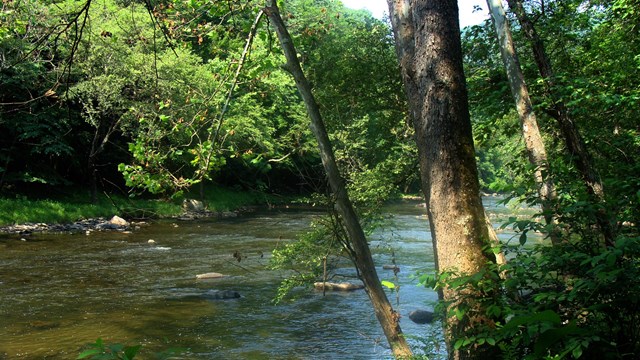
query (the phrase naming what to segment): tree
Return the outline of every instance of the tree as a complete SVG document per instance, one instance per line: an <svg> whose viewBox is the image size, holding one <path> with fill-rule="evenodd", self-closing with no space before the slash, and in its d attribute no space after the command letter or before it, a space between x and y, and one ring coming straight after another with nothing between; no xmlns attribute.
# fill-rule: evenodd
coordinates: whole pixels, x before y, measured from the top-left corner
<svg viewBox="0 0 640 360"><path fill-rule="evenodd" d="M557 221L554 209L554 204L556 200L556 193L543 140L539 130L537 120L525 81L513 41L509 24L508 24L501 0L486 0L493 19L507 76L520 120L522 132L529 160L534 169L534 178L543 212L549 231L550 237L553 243L558 243L560 239L555 229Z"/></svg>
<svg viewBox="0 0 640 360"><path fill-rule="evenodd" d="M526 12L522 0L507 0L510 8L515 14L527 38L530 42L534 58L545 85L544 90L551 102L549 114L557 120L566 148L573 158L587 190L594 203L599 205L600 209L595 213L596 221L602 233L606 246L612 246L615 239L615 232L609 215L604 207L605 201L605 194L603 184L593 164L592 157L578 129L574 119L570 115L569 109L557 91L559 84L551 62L546 52L543 40L539 35L533 22Z"/></svg>
<svg viewBox="0 0 640 360"><path fill-rule="evenodd" d="M430 225L433 238L437 272L454 272L461 275L482 274L487 268L487 264L496 261L489 249L490 245L488 228L484 221L484 210L479 193L479 185L468 105L467 93L463 68L457 2L452 0L437 1L388 0L398 57L416 134L415 138L418 148L423 191L426 198ZM469 358L489 358L492 351L488 346L481 346L469 351L462 351L454 348L455 339L462 336L464 331L479 324L491 326L492 320L487 315L482 300L495 295L491 293L454 293L449 286L442 290L442 298L448 303L447 326L447 341L450 357L458 359Z"/></svg>
<svg viewBox="0 0 640 360"><path fill-rule="evenodd" d="M407 357L411 355L411 351L400 329L398 314L393 310L375 270L375 265L363 231L350 200L342 177L336 164L331 144L317 104L311 91L311 87L302 70L291 38L280 15L278 7L274 1L267 1L264 10L274 26L287 60L287 66L294 78L299 91L304 101L311 120L310 126L318 142L321 157L336 204L338 212L341 216L345 229L348 234L351 256L358 269L376 314L393 352L396 357Z"/></svg>
<svg viewBox="0 0 640 360"><path fill-rule="evenodd" d="M66 177L76 163L77 150L73 147L76 143L75 135L69 135L79 121L68 113L57 104L60 95L58 69L65 67L65 62L60 55L67 52L68 48L62 39L56 44L47 41L57 36L62 36L54 28L61 19L50 12L42 2L37 1L3 2L0 12L0 190L6 186L20 189L24 183L32 190L38 184L59 186L68 183Z"/></svg>

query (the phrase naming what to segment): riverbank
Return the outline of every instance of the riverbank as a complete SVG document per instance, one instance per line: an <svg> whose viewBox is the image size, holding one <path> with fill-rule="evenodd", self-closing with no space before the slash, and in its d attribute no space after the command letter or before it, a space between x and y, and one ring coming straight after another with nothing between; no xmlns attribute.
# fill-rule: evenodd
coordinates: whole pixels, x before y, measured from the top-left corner
<svg viewBox="0 0 640 360"><path fill-rule="evenodd" d="M249 211L251 207L286 202L288 198L256 192L242 192L220 187L210 187L205 193L205 202L185 198L168 200L156 199L130 198L119 195L102 194L96 203L90 203L87 196L78 195L82 192L71 192L48 198L31 198L26 196L0 197L0 233L19 234L26 235L36 232L62 233L100 231L129 231L145 224L148 220L172 218L183 220L206 217L226 217L235 216L239 213ZM124 222L113 220L114 216L123 219Z"/></svg>

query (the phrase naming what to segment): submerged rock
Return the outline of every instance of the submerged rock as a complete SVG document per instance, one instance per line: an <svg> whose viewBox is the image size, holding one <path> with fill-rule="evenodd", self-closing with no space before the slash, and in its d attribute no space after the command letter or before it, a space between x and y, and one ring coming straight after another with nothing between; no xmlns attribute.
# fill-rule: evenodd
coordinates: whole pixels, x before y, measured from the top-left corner
<svg viewBox="0 0 640 360"><path fill-rule="evenodd" d="M241 296L239 292L230 290L211 290L207 292L202 296L206 299L212 300L216 300L237 299L241 297Z"/></svg>
<svg viewBox="0 0 640 360"><path fill-rule="evenodd" d="M434 313L429 311L423 310L415 310L409 313L409 317L414 323L421 324L427 324L433 322L434 318Z"/></svg>

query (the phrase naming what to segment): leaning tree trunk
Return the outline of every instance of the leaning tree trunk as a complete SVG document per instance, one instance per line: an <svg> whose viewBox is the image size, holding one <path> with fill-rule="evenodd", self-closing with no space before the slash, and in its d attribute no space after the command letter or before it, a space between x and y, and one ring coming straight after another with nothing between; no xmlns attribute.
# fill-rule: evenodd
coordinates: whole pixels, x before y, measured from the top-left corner
<svg viewBox="0 0 640 360"><path fill-rule="evenodd" d="M420 160L421 183L427 202L429 219L436 257L436 267L439 272L454 270L461 274L476 274L486 269L488 262L495 261L494 256L485 250L490 241L481 199L469 111L465 77L463 72L457 1L453 0L388 0L398 57L413 119ZM483 323L491 327L492 323L487 317L481 300L492 295L490 288L485 294L471 289L461 293L446 287L441 295L454 308L464 304L469 310L461 321L452 316L447 318L446 338L451 359L493 359L495 349L487 345L477 346L469 351L454 350L453 343L473 326Z"/></svg>
<svg viewBox="0 0 640 360"><path fill-rule="evenodd" d="M536 30L534 24L525 11L521 0L507 0L509 7L515 14L525 35L531 44L535 61L545 84L546 95L552 100L551 114L558 122L566 146L574 160L589 194L596 203L604 206L605 198L603 185L592 163L592 159L584 141L581 136L575 123L570 116L566 105L554 89L558 86L551 63L546 53L543 42ZM615 233L605 209L596 212L596 220L602 232L606 244L612 247L615 237Z"/></svg>
<svg viewBox="0 0 640 360"><path fill-rule="evenodd" d="M498 38L500 50L512 93L516 104L529 161L534 167L534 179L546 223L549 228L549 234L553 244L558 244L561 239L556 230L557 220L555 215L554 204L557 198L550 170L544 143L538 127L537 121L513 41L509 24L506 20L504 9L502 5L502 0L487 0Z"/></svg>
<svg viewBox="0 0 640 360"><path fill-rule="evenodd" d="M399 315L393 309L379 280L366 238L349 198L342 178L337 167L331 145L318 106L312 93L311 88L302 70L291 38L281 17L275 1L267 1L267 5L264 10L275 28L286 58L288 69L292 74L306 107L311 120L311 129L317 140L323 165L325 169L330 186L335 197L337 209L344 222L352 249L355 256L354 262L357 266L374 309L376 316L380 323L389 343L394 355L399 358L411 356L411 351L403 335L399 325Z"/></svg>

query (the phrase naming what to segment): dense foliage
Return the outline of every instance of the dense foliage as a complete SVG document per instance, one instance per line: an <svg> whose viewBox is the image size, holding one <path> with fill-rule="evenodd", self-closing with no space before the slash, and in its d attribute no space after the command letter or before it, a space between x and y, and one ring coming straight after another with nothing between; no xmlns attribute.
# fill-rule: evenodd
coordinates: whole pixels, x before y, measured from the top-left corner
<svg viewBox="0 0 640 360"><path fill-rule="evenodd" d="M326 186L315 142L309 132L307 115L274 37L264 19L251 32L261 1L230 1L16 0L3 2L0 12L0 195L30 204L22 195L48 194L68 185L90 187L94 201L99 190L169 197L196 190L201 183L214 182L230 187L278 192L325 193ZM511 13L511 28L544 138L559 199L554 206L564 242L561 246L532 247L525 243L528 232L549 230L535 219L510 223L520 232L520 245L504 247L511 261L487 273L461 276L445 272L429 284L474 287L501 285L502 292L490 300L494 327L475 327L454 345L459 348L488 343L499 347L507 358L594 358L602 353L612 358L634 358L640 353L640 316L637 309L640 207L640 2L636 0L557 0L522 2L534 23L554 68L553 89L547 89L531 51L530 42ZM353 11L332 0L285 0L282 9L299 52L299 58L313 86L351 196L367 227L377 225L379 205L400 192L417 192L417 157L389 25L361 11ZM489 22L465 29L462 37L480 177L484 188L537 205L538 198L493 29ZM332 198L321 195L313 199L331 209L308 236L275 252L273 266L293 268L301 275L288 281L282 292L322 277L326 259L330 268L341 265L345 256L344 228L332 210ZM550 109L562 100L583 137L605 189L605 202L596 203L590 198ZM618 238L605 247L598 229L598 214L606 214ZM468 316L461 307L451 316ZM250 38L249 53L242 53Z"/></svg>
<svg viewBox="0 0 640 360"><path fill-rule="evenodd" d="M112 192L114 184L122 189L171 196L207 180L228 185L276 191L297 191L317 188L319 159L309 133L303 106L278 51L274 51L273 36L262 20L245 59L242 54L257 7L254 3L162 2L151 8L142 2L96 1L89 4L73 0L51 3L32 1L25 3L4 2L2 29L3 64L0 96L2 100L0 189L9 194L36 183L52 186L63 184L89 185L96 189L103 186ZM291 3L291 25L298 35L303 54L309 54L303 65L309 69L335 139L344 145L340 158L346 172L367 171L383 166L394 170L394 183L402 183L411 176L414 162L402 154L411 152L402 114L403 103L387 26L363 12L348 11L335 2L323 2L324 7L302 1ZM393 155L380 149L395 149Z"/></svg>

